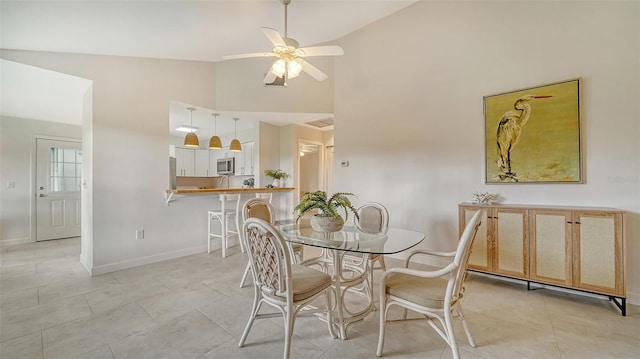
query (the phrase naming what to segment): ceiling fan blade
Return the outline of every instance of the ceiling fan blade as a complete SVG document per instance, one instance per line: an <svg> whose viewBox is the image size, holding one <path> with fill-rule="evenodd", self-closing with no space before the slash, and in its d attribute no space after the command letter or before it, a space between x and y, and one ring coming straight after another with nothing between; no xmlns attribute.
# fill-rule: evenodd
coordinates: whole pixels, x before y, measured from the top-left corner
<svg viewBox="0 0 640 359"><path fill-rule="evenodd" d="M302 67L302 70L309 74L311 76L318 81L323 81L327 79L327 75L320 70L303 59L299 58L295 61L299 62Z"/></svg>
<svg viewBox="0 0 640 359"><path fill-rule="evenodd" d="M267 84L271 84L272 83L276 80L277 76L269 69L263 81L263 83Z"/></svg>
<svg viewBox="0 0 640 359"><path fill-rule="evenodd" d="M322 56L339 56L344 55L344 50L340 46L335 45L331 46L322 46L308 47L300 48L296 50L296 55L301 57Z"/></svg>
<svg viewBox="0 0 640 359"><path fill-rule="evenodd" d="M270 52L271 53L262 52L260 53L248 53L244 54L232 55L222 56L223 60L228 60L245 58L262 57L267 57L276 56L274 53Z"/></svg>
<svg viewBox="0 0 640 359"><path fill-rule="evenodd" d="M262 27L261 29L267 37L273 44L274 46L278 46L285 47L287 46L284 40L276 30L271 28L266 27Z"/></svg>

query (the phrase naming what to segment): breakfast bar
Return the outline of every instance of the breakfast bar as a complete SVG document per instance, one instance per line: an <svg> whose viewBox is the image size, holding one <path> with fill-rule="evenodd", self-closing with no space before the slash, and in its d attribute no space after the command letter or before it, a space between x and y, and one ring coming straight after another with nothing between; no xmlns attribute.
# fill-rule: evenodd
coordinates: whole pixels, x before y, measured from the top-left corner
<svg viewBox="0 0 640 359"><path fill-rule="evenodd" d="M262 188L222 188L200 189L170 189L165 191L165 197L167 206L175 199L174 196L177 195L214 195L236 193L244 194L255 193L265 193L293 191L294 187L282 187L270 188L264 187Z"/></svg>

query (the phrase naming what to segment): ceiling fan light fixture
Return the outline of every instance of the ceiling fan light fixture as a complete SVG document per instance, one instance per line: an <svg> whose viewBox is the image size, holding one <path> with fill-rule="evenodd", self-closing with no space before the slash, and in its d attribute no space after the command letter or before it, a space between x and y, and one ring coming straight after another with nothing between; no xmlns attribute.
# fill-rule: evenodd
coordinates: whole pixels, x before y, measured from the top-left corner
<svg viewBox="0 0 640 359"><path fill-rule="evenodd" d="M294 60L286 61L282 59L278 59L280 60L275 61L271 68L271 72L278 77L283 77L286 73L288 79L294 78L299 76L302 70L302 66L298 60Z"/></svg>
<svg viewBox="0 0 640 359"><path fill-rule="evenodd" d="M277 86L287 86L286 81L296 77L303 71L310 75L314 80L321 81L327 80L327 75L304 59L305 57L320 56L340 56L344 54L344 50L339 46L334 45L326 46L316 46L300 48L299 42L292 38L288 37L288 21L287 8L292 0L279 0L284 6L284 36L280 35L277 30L267 27L260 28L273 45L271 52L250 53L230 56L223 56L223 60L228 60L253 57L275 57L278 59L273 63L263 81L267 85L274 85L276 80L274 77L279 78L284 81L283 85L277 84Z"/></svg>
<svg viewBox="0 0 640 359"><path fill-rule="evenodd" d="M217 116L220 114L214 113L213 112L214 120L214 136L211 137L209 143L209 149L220 149L222 148L222 144L221 140L219 136L217 136Z"/></svg>
<svg viewBox="0 0 640 359"><path fill-rule="evenodd" d="M288 78L293 78L298 77L302 70L302 66L297 60L289 61L288 64Z"/></svg>
<svg viewBox="0 0 640 359"><path fill-rule="evenodd" d="M195 132L190 132L186 134L184 141L184 146L187 147L199 147L199 140ZM192 107L188 107L190 108L186 108L190 111L191 115L191 118L190 127L194 128L193 127L193 111L196 109Z"/></svg>
<svg viewBox="0 0 640 359"><path fill-rule="evenodd" d="M286 71L286 64L284 60L280 59L276 61L275 61L272 66L271 68L271 72L278 77L283 77Z"/></svg>

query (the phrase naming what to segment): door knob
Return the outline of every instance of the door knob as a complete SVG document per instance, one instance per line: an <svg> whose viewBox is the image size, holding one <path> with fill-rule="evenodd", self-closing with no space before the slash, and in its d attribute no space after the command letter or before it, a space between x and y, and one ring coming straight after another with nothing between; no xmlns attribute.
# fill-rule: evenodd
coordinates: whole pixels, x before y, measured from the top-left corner
<svg viewBox="0 0 640 359"><path fill-rule="evenodd" d="M44 194L39 194L39 197L46 197L46 195Z"/></svg>
<svg viewBox="0 0 640 359"><path fill-rule="evenodd" d="M40 190L44 190L44 187L42 186L39 187Z"/></svg>

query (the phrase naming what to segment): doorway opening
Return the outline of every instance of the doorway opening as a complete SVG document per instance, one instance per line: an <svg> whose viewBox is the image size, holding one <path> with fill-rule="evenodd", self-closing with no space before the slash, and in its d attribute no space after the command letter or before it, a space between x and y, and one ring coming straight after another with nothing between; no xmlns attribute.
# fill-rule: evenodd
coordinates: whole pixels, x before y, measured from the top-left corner
<svg viewBox="0 0 640 359"><path fill-rule="evenodd" d="M323 144L321 143L305 140L298 140L298 183L297 188L299 189L297 201L299 201L303 194L307 192L326 191L325 173L324 164L325 160L324 157Z"/></svg>

